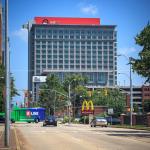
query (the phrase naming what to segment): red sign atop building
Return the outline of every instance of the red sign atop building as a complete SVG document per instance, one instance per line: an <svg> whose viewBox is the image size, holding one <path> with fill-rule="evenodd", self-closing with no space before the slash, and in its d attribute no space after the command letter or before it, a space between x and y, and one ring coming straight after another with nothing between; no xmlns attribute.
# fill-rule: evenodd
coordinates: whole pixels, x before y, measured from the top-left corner
<svg viewBox="0 0 150 150"><path fill-rule="evenodd" d="M57 17L36 17L34 18L35 24L51 24L66 25L92 25L99 26L100 24L100 19L98 18L73 18Z"/></svg>

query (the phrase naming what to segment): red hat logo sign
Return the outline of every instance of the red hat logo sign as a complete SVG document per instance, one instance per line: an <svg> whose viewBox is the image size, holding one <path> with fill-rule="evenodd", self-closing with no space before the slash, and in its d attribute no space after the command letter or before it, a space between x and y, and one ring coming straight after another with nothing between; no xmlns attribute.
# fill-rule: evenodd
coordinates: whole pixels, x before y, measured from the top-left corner
<svg viewBox="0 0 150 150"><path fill-rule="evenodd" d="M29 117L31 116L31 113L28 109L26 112L26 116Z"/></svg>

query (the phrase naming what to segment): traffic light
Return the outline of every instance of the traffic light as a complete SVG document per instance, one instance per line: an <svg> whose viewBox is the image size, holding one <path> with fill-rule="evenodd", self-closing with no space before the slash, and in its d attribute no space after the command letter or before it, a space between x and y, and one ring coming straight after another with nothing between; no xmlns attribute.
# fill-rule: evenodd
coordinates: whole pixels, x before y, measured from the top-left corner
<svg viewBox="0 0 150 150"><path fill-rule="evenodd" d="M108 92L106 88L104 90L104 95L107 96L108 94Z"/></svg>
<svg viewBox="0 0 150 150"><path fill-rule="evenodd" d="M92 96L92 91L88 91L89 98L90 97Z"/></svg>

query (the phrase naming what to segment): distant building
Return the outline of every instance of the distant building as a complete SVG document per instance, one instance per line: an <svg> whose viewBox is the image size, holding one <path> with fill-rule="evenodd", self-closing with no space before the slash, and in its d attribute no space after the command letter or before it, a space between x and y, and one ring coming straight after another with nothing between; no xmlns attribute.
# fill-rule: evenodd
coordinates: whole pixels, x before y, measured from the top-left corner
<svg viewBox="0 0 150 150"><path fill-rule="evenodd" d="M29 54L28 58L29 62L28 81L28 89L34 93L38 87L38 84L34 85L34 89L32 80L33 76L38 76L52 74L56 74L62 82L66 75L76 74L80 74L89 78L88 87L103 87L105 86L110 87L114 87L117 83L117 48L116 41L117 43L116 30L116 25L100 25L100 18L72 18L50 17L35 17L33 21L24 26L24 27L28 28L29 38Z"/></svg>
<svg viewBox="0 0 150 150"><path fill-rule="evenodd" d="M145 100L146 101L150 101L150 85L144 85L140 86L133 86L133 96L132 94L133 98L133 106L134 104L138 105L139 111L139 112L143 112L143 108ZM127 102L127 107L130 108L130 87L128 86L121 86L119 87L123 93L127 94L127 100L126 98Z"/></svg>

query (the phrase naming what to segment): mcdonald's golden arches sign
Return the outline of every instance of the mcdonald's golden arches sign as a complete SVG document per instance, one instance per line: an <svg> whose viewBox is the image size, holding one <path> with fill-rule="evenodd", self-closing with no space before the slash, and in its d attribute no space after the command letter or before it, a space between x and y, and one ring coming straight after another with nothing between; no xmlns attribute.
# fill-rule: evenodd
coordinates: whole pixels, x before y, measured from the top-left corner
<svg viewBox="0 0 150 150"><path fill-rule="evenodd" d="M88 100L84 100L82 104L81 113L84 114L93 114L94 112L94 106L92 100L86 101Z"/></svg>

